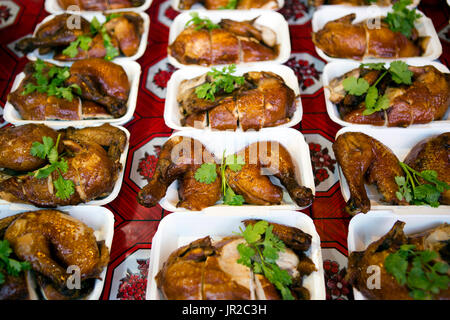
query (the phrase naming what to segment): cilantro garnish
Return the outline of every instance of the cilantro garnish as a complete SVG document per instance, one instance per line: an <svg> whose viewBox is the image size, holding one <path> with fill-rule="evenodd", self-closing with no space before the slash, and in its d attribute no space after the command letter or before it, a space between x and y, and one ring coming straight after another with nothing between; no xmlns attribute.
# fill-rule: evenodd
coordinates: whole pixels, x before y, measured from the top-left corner
<svg viewBox="0 0 450 320"><path fill-rule="evenodd" d="M92 41L92 38L88 36L84 35L79 35L76 40L70 43L69 46L62 51L63 54L73 58L78 54L78 47L82 49L83 51L87 51L89 48Z"/></svg>
<svg viewBox="0 0 450 320"><path fill-rule="evenodd" d="M78 94L81 94L81 89L78 85L74 84L64 88L64 81L70 77L70 72L68 67L51 66L46 74L44 71L47 66L43 60L39 59L34 64L35 72L32 74L36 81L36 84L30 82L25 85L25 90L20 94L25 95L37 91L41 93L45 93L49 96L55 96L58 98L63 98L71 102L73 98L73 90L76 90Z"/></svg>
<svg viewBox="0 0 450 320"><path fill-rule="evenodd" d="M388 24L390 29L395 32L399 32L408 38L410 37L413 29L415 20L422 16L416 12L416 9L408 10L407 6L411 4L413 0L400 0L394 3L392 8L392 12L389 12L384 20Z"/></svg>
<svg viewBox="0 0 450 320"><path fill-rule="evenodd" d="M229 93L233 91L238 86L244 84L244 76L235 76L231 74L236 71L236 66L237 65L233 64L225 67L220 71L213 67L211 72L206 73L212 78L212 82L207 82L201 85L196 88L195 92L198 98L205 99L213 101L215 100L215 93L222 89L224 92Z"/></svg>
<svg viewBox="0 0 450 320"><path fill-rule="evenodd" d="M210 30L219 28L221 27L217 24L213 23L210 19L206 18L200 18L198 12L191 12L190 14L192 18L186 23L185 28L191 25L195 26L195 30L199 30L203 28Z"/></svg>
<svg viewBox="0 0 450 320"><path fill-rule="evenodd" d="M229 0L226 6L218 8L222 10L223 9L236 9L238 1L236 0Z"/></svg>
<svg viewBox="0 0 450 320"><path fill-rule="evenodd" d="M216 163L203 163L196 171L194 177L197 181L204 183L209 184L215 181L217 177L216 167Z"/></svg>
<svg viewBox="0 0 450 320"><path fill-rule="evenodd" d="M401 285L406 285L410 292L410 296L414 299L423 300L428 299L432 299L434 295L439 294L440 290L447 290L450 282L450 278L447 274L449 266L446 262L436 261L438 254L434 251L425 250L423 251L417 251L415 245L402 245L399 250L388 255L384 262L384 266L387 272L393 275L397 282Z"/></svg>
<svg viewBox="0 0 450 320"><path fill-rule="evenodd" d="M245 230L240 229L239 235L245 239L246 243L240 243L237 247L240 257L237 262L248 267L256 273L264 275L281 293L283 300L293 300L294 298L289 288L292 283L292 279L290 275L287 271L280 268L276 263L279 256L279 252L285 252L285 244L276 236L272 232L273 226L269 225L267 221L261 220L252 225L248 225Z"/></svg>
<svg viewBox="0 0 450 320"><path fill-rule="evenodd" d="M8 241L6 240L0 240L0 285L4 283L5 279L4 270L8 274L17 277L22 271L30 269L30 265L29 262L21 262L9 257L11 256L12 250Z"/></svg>
<svg viewBox="0 0 450 320"><path fill-rule="evenodd" d="M399 187L399 191L396 192L396 195L399 200L406 200L408 203L418 205L425 205L427 204L433 207L439 207L439 200L441 193L445 190L449 190L450 186L446 183L437 179L437 173L433 170L425 170L420 173L401 161L399 164L405 173L407 178L400 176L395 177L395 181ZM420 184L419 177L429 183Z"/></svg>
<svg viewBox="0 0 450 320"><path fill-rule="evenodd" d="M31 155L44 159L48 158L49 164L33 172L27 173L30 175L38 179L47 178L55 169L59 174L58 178L52 182L56 191L55 196L61 199L67 199L75 192L74 186L75 186L72 180L67 180L63 178L62 173L66 173L68 169L68 162L58 154L58 146L61 134L59 134L55 145L52 138L44 136L43 139L43 143L35 142L34 141L30 150Z"/></svg>

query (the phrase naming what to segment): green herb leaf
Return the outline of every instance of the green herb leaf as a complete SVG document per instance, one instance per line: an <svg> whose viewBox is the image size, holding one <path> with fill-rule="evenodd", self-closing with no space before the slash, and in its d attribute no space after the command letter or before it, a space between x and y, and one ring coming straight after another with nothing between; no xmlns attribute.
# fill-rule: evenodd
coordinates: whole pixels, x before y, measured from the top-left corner
<svg viewBox="0 0 450 320"><path fill-rule="evenodd" d="M214 68L208 73L212 80L211 82L207 82L197 87L195 91L198 97L202 99L207 99L213 101L215 100L215 94L221 90L222 90L226 93L230 93L243 84L244 84L245 80L243 76L236 76L232 75L236 70L236 66L237 65L233 64L228 66L223 67L221 71Z"/></svg>
<svg viewBox="0 0 450 320"><path fill-rule="evenodd" d="M21 262L14 259L10 257L12 250L8 241L6 240L0 240L0 285L5 282L5 277L3 273L5 271L10 275L18 277L21 272L30 268L29 262Z"/></svg>
<svg viewBox="0 0 450 320"><path fill-rule="evenodd" d="M411 36L414 26L414 22L422 16L416 12L416 9L408 10L407 6L413 3L411 0L400 0L394 3L392 8L392 12L389 12L384 20L388 24L390 29L395 32L399 32L408 38Z"/></svg>
<svg viewBox="0 0 450 320"><path fill-rule="evenodd" d="M210 30L219 28L221 27L217 24L213 23L210 19L206 18L200 18L198 12L191 12L190 14L192 18L186 23L185 28L191 25L195 26L195 30L199 30L203 28Z"/></svg>
<svg viewBox="0 0 450 320"><path fill-rule="evenodd" d="M74 192L74 186L75 186L72 180L65 180L61 174L59 176L53 183L57 192L56 192L55 196L59 198L64 200L69 198Z"/></svg>
<svg viewBox="0 0 450 320"><path fill-rule="evenodd" d="M394 81L398 84L411 84L412 80L413 72L409 70L408 66L405 62L401 61L395 61L390 64L389 71L391 74L393 82Z"/></svg>
<svg viewBox="0 0 450 320"><path fill-rule="evenodd" d="M217 176L216 168L216 164L214 163L203 163L196 171L194 175L195 179L200 182L208 184L210 184L216 180Z"/></svg>
<svg viewBox="0 0 450 320"><path fill-rule="evenodd" d="M360 64L360 68L366 68L374 70L385 70L385 63L381 62L383 63L364 63ZM375 1L377 0L373 0Z"/></svg>
<svg viewBox="0 0 450 320"><path fill-rule="evenodd" d="M360 96L367 92L370 86L368 82L365 79L361 78L357 78L353 76L352 76L343 80L342 84L343 84L344 88L349 94L354 95Z"/></svg>

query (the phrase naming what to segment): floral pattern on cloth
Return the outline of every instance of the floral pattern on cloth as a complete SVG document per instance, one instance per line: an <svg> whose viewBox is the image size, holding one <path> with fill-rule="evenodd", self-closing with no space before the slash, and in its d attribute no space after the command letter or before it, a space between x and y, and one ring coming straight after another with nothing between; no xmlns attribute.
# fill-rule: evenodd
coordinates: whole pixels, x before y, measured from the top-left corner
<svg viewBox="0 0 450 320"><path fill-rule="evenodd" d="M125 277L120 280L119 291L118 289L117 298L121 300L145 300L146 294L147 280L149 264L149 260L140 259L136 260L138 265L139 273L132 273L129 269L127 272Z"/></svg>
<svg viewBox="0 0 450 320"><path fill-rule="evenodd" d="M345 267L341 269L339 264L337 261L326 259L323 263L324 273L325 277L326 293L326 300L353 300L353 294L352 289L348 282L345 279L347 269Z"/></svg>
<svg viewBox="0 0 450 320"><path fill-rule="evenodd" d="M323 148L320 144L309 142L309 147L314 178L316 187L317 186L324 181L329 178L328 169L331 173L335 173L335 168L336 160L332 158L329 154L328 147Z"/></svg>

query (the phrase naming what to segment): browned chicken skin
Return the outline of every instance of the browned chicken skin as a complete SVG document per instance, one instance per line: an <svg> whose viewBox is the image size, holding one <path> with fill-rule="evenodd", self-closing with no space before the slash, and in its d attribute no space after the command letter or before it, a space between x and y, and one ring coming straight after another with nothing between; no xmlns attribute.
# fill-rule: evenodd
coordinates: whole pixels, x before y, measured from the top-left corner
<svg viewBox="0 0 450 320"><path fill-rule="evenodd" d="M136 7L140 6L146 1L142 0L57 0L59 5L65 10L69 9L70 6L77 6L80 10L93 11L100 11L118 9Z"/></svg>
<svg viewBox="0 0 450 320"><path fill-rule="evenodd" d="M199 3L205 6L206 9L211 10L216 10L225 8L229 4L229 0L181 0L179 4L179 9L184 10L189 10L194 4ZM273 0L238 0L237 2L236 9L240 10L257 9L277 9L278 5L277 1Z"/></svg>
<svg viewBox="0 0 450 320"><path fill-rule="evenodd" d="M450 235L450 225L444 224L427 231L424 234L407 236L403 230L406 222L398 221L392 226L389 232L378 240L370 244L365 251L350 252L348 263L348 271L346 277L349 282L368 299L385 300L411 300L412 298L408 289L405 285L400 285L392 274L388 273L384 266L385 260L388 255L397 251L401 245L408 244L415 244L417 250L431 250L437 252L440 257L442 250L448 250ZM373 274L367 271L369 266L380 266L380 289L369 289L366 283L370 283ZM440 290L439 294L434 297L436 299L450 299L450 287L445 290ZM446 259L449 264L448 257L443 256L439 259Z"/></svg>
<svg viewBox="0 0 450 320"><path fill-rule="evenodd" d="M417 30L413 30L412 40L407 38L399 32L392 32L385 23L381 22L381 28L374 28L370 29L365 22L353 24L353 22L357 16L353 13L348 15L327 23L322 29L312 34L312 39L315 45L329 56L339 58L347 58L361 60L368 57L387 58L394 58L420 56L424 51L421 46L425 43L425 39L417 38Z"/></svg>
<svg viewBox="0 0 450 320"><path fill-rule="evenodd" d="M125 147L126 137L123 131L108 124L104 124L100 127L93 128L91 133L90 127L79 130L72 128L67 129L67 133L63 130L59 131L62 135L60 142L63 147L63 152L67 153L66 159L68 164L68 169L66 173L62 173L63 178L71 180L75 183L75 191L68 199L62 199L56 196L52 182L59 177L58 171L53 171L48 178L39 179L27 174L10 177L0 182L0 198L12 202L18 202L31 204L41 207L54 207L60 205L74 205L92 200L109 194L113 189L121 168L119 158ZM28 132L24 132L23 136L25 144L31 139L27 137ZM16 147L21 148L20 143ZM34 132L30 130L31 135ZM103 148L107 147L108 151Z"/></svg>
<svg viewBox="0 0 450 320"><path fill-rule="evenodd" d="M395 0L391 1L392 0L378 0L374 1L362 0L308 0L308 3L312 5L317 7L323 5L341 5L362 6L367 6L371 4L374 4L380 6L389 6L396 2Z"/></svg>
<svg viewBox="0 0 450 320"><path fill-rule="evenodd" d="M365 183L376 185L385 202L393 204L408 204L397 200L396 193L398 190L398 186L395 181L395 176L404 176L404 172L400 166L399 161L392 151L377 140L363 133L357 132L347 132L338 136L333 145L333 150L338 163L341 168L350 190L350 197L345 208L348 213L353 215L360 212L367 213L370 209L370 202L365 187Z"/></svg>

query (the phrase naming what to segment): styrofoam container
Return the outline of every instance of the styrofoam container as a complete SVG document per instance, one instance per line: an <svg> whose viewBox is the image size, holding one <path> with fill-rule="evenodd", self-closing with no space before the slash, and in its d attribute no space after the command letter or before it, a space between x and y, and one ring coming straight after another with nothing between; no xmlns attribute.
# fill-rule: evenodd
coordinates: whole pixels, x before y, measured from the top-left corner
<svg viewBox="0 0 450 320"><path fill-rule="evenodd" d="M330 101L330 91L328 87L331 81L335 78L339 77L352 70L359 67L360 63L355 61L347 60L345 61L334 61L326 64L323 70L322 78L324 89L325 100L328 114L331 119L332 120L342 126L348 126L376 128L384 128L387 126L377 126L366 124L361 124L353 123L342 120L336 105ZM417 66L433 65L438 70L444 73L450 73L450 70L444 65L438 62L413 59L409 59L405 61L408 65ZM426 128L446 126L450 125L450 107L444 116L442 120L438 120L425 124L414 124L408 127L409 128L417 127ZM386 63L386 67L388 67L390 63Z"/></svg>
<svg viewBox="0 0 450 320"><path fill-rule="evenodd" d="M176 17L170 27L168 44L172 44L180 33L184 30L187 22L192 18L190 14L192 12L198 12L200 18L209 18L213 23L217 23L224 19L230 19L236 21L244 21L256 18L255 23L269 28L276 33L277 43L279 46L279 55L275 60L255 62L238 63L242 66L248 66L256 64L260 65L272 62L280 64L284 63L289 59L291 51L290 38L288 23L280 13L270 10L201 10L199 11L191 10L183 12ZM185 67L186 65L179 62L172 56L168 54L168 59L169 63L178 68ZM215 66L214 64L209 67Z"/></svg>
<svg viewBox="0 0 450 320"><path fill-rule="evenodd" d="M361 132L374 138L382 143L389 148L397 157L399 161L403 161L413 147L426 138L435 136L449 131L448 127L432 128L387 128L383 129L369 128L363 128L351 126L342 128L337 132L336 137L346 132ZM425 205L415 206L417 205L389 205L381 201L381 196L375 185L366 185L367 194L371 204L371 210L390 210L396 213L406 213L415 212L418 210L426 210L433 214L437 209L441 208L450 213L450 205L441 205L437 208ZM345 201L348 201L350 197L349 187L339 165L339 173L341 192Z"/></svg>
<svg viewBox="0 0 450 320"><path fill-rule="evenodd" d="M141 36L141 40L137 52L133 56L127 57L123 55L120 55L111 61L117 62L123 60L136 60L140 58L144 53L147 47L148 38L150 23L150 18L146 13L142 12L135 12L140 15L143 20L143 28L144 30ZM53 59L54 53L53 51L47 54L39 54L39 49L35 49L26 56L31 60L35 60L39 58L48 62L53 63L58 63L69 66L75 61L62 61ZM80 14L82 18L84 18L90 23L95 16L99 22L103 24L106 20L106 17L100 12L87 12ZM34 36L41 26L43 24L53 19L56 15L50 15L45 18L36 26L33 36Z"/></svg>
<svg viewBox="0 0 450 320"><path fill-rule="evenodd" d="M73 120L24 120L19 113L9 101L6 102L3 116L6 121L15 125L19 125L29 123L42 123L52 127L83 126L91 126L97 124L107 123L119 125L125 124L127 122L132 118L136 107L141 71L140 65L134 61L121 60L113 62L121 66L122 66L128 77L130 84L130 92L128 97L126 113L121 118L101 119ZM15 91L19 86L21 82L25 77L25 73L21 72L16 77L11 88L11 92ZM64 66L60 63L55 63L55 65Z"/></svg>
<svg viewBox="0 0 450 320"><path fill-rule="evenodd" d="M188 10L184 10L179 8L180 0L171 0L171 5L173 9L179 11L183 12L184 11L188 11ZM207 10L204 6L204 5L200 3L195 3L189 10ZM278 8L271 10L280 10L284 5L284 0L277 0ZM256 8L254 9L250 9L253 10L265 10ZM239 9L234 9L235 11ZM208 10L211 11L215 11L213 10ZM221 10L216 10L219 11L223 11Z"/></svg>
<svg viewBox="0 0 450 320"><path fill-rule="evenodd" d="M358 214L350 220L347 240L349 253L356 251L364 251L372 243L378 240L386 234L398 220L405 222L404 232L408 235L418 233L435 227L443 223L450 223L450 212L445 209L439 208L432 212L421 209L413 210L411 214L406 215L395 213L391 211L370 211L365 214ZM367 300L365 296L355 288L353 288L355 300Z"/></svg>
<svg viewBox="0 0 450 320"><path fill-rule="evenodd" d="M178 88L183 80L194 78L210 71L212 69L198 66L188 66L174 72L167 84L167 93L165 102L164 119L167 126L173 129L180 130L190 130L188 129L200 130L195 128L181 125L182 116L179 109L179 105L177 101ZM288 122L277 127L293 127L301 121L302 117L302 107L298 80L292 69L286 66L271 63L260 66L242 67L237 65L235 75L239 76L250 71L270 71L282 77L286 85L292 89L297 97L296 100L296 110L291 120ZM209 126L203 130L211 130ZM238 130L243 131L239 126Z"/></svg>
<svg viewBox="0 0 450 320"><path fill-rule="evenodd" d="M96 206L75 206L73 207L66 207L63 211L67 213L71 216L81 221L94 230L94 234L98 242L104 240L106 245L110 251L114 232L114 215L107 208ZM106 276L107 268L106 266L98 278L95 282L94 289L84 300L98 300L101 296ZM28 211L35 211L40 209L33 207L27 210L19 209L12 209L9 207L4 205L0 205L0 219L20 213Z"/></svg>
<svg viewBox="0 0 450 320"><path fill-rule="evenodd" d="M45 10L51 14L53 14L65 12L74 13L95 12L97 11L86 11L74 10L76 11L69 10L65 10L58 4L58 0L46 0L45 3ZM152 0L145 0L145 2L140 6L120 9L108 10L104 11L109 13L111 12L132 11L141 12L146 11L150 6L152 2ZM100 12L102 11L98 11L96 12Z"/></svg>
<svg viewBox="0 0 450 320"><path fill-rule="evenodd" d="M105 205L113 201L118 195L120 191L122 185L128 152L129 146L130 137L130 133L125 127L115 126L126 133L127 138L127 142L123 152L120 157L120 161L122 168L117 178L116 182L112 191L109 195L103 198L99 199L92 200L83 204L77 206L100 206ZM20 203L12 203L2 199L0 199L0 205L9 205L11 210L30 210L36 206ZM59 209L64 210L73 206L60 206ZM82 128L86 126L74 126L77 128ZM63 128L69 127L68 125ZM53 128L55 129L61 129L60 128Z"/></svg>
<svg viewBox="0 0 450 320"><path fill-rule="evenodd" d="M371 18L384 17L391 11L391 7L380 7L374 6L362 7L340 6L330 6L321 8L314 13L312 20L312 28L313 32L317 32L323 28L327 22L336 20L351 13L355 13L356 17L352 24L354 24ZM415 25L420 37L427 36L431 36L426 50L422 56L413 58L415 58L427 61L438 59L442 52L442 46L431 19L427 17L418 10L415 11L423 16L416 21ZM337 58L331 57L326 54L316 46L315 47L316 51L320 57L329 62L334 61L350 60L352 59ZM362 62L378 62L398 60L405 60L409 58L397 58L393 59L383 58L364 58Z"/></svg>
<svg viewBox="0 0 450 320"><path fill-rule="evenodd" d="M178 136L190 137L199 141L216 157L216 163L220 163L225 149L225 156L236 153L252 143L260 141L272 141L279 142L289 152L295 167L296 178L300 185L308 187L315 193L315 188L308 145L305 141L303 135L297 130L290 128L266 128L259 131L236 132L224 131L212 131L207 134L201 130L185 130L174 133L171 137ZM228 212L232 207L232 211L255 212L259 212L277 209L278 210L294 210L305 209L298 206L290 197L287 191L275 177L269 177L273 183L283 188L283 199L281 205L263 206L246 204L241 206L235 206L223 205L221 200L213 206L205 208L201 211L207 213L218 209ZM172 212L193 212L184 208L178 208L177 203L179 202L178 185L178 181L174 181L167 190L165 197L160 200L160 205L165 209Z"/></svg>
<svg viewBox="0 0 450 320"><path fill-rule="evenodd" d="M263 219L271 222L290 226L298 228L312 236L311 248L306 253L312 260L318 270L304 278L303 285L311 292L311 300L325 300L325 288L324 275L320 243L320 239L313 222L311 218L301 212L291 211L275 211L269 212L270 216L254 212L238 213L231 211L229 212L217 212L214 214L206 216L198 213L194 213L187 215L180 213L173 213L165 217L160 223L157 231L154 237L153 237L148 276L146 298L148 300L161 300L162 296L157 287L155 277L172 252L180 247L198 239L209 236L214 240L233 235L233 232L240 232L239 227L245 228L242 221L246 219Z"/></svg>

